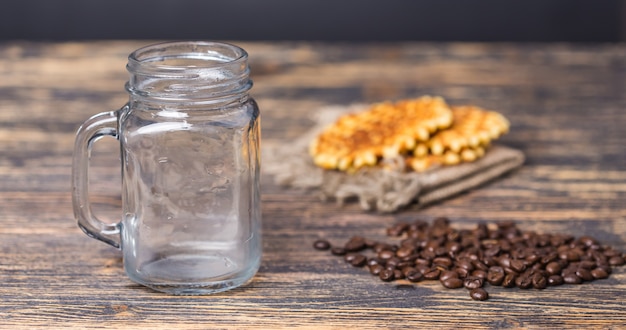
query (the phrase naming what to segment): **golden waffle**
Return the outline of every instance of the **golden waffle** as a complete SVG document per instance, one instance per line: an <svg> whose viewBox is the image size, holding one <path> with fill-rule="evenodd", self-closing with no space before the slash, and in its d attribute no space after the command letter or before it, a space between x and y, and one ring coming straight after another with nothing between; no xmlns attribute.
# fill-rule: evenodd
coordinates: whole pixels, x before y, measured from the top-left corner
<svg viewBox="0 0 626 330"><path fill-rule="evenodd" d="M422 172L434 167L441 166L456 165L462 162L471 162L485 155L485 147L481 146L476 147L470 147L464 148L457 153L449 150L439 155L430 154L422 157L406 157L406 165L411 169L417 172Z"/></svg>
<svg viewBox="0 0 626 330"><path fill-rule="evenodd" d="M452 112L442 97L425 96L420 98L400 101L394 103L388 102L376 104L366 111L361 113L345 115L328 127L312 141L309 147L309 151L316 165L326 169L355 170L361 167L375 165L382 156L391 157L406 152L415 148L418 142L428 140L437 130L449 127L452 123Z"/></svg>
<svg viewBox="0 0 626 330"><path fill-rule="evenodd" d="M426 142L417 145L413 152L414 156L419 157L426 156L427 154L438 155L442 155L450 151L456 154L460 154L465 149L488 145L492 141L496 139L509 130L509 123L507 119L497 112L484 110L475 106L457 106L452 108L453 118L453 125L447 129L439 132Z"/></svg>

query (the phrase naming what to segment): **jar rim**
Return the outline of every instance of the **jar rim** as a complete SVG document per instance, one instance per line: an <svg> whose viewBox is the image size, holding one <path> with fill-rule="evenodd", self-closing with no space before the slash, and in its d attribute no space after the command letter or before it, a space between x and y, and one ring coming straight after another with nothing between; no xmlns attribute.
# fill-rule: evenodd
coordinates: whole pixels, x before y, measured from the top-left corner
<svg viewBox="0 0 626 330"><path fill-rule="evenodd" d="M148 71L153 74L156 72L161 72L165 73L170 72L191 71L191 72L209 69L213 70L222 67L248 61L248 53L243 49L235 45L223 42L209 41L169 41L148 45L140 48L129 54L128 59L127 69L134 73L138 73ZM181 58L203 60L193 63L203 65L176 65L162 64L163 60Z"/></svg>
<svg viewBox="0 0 626 330"><path fill-rule="evenodd" d="M240 47L223 42L205 41L176 41L153 44L137 49L128 56L127 71L131 73L125 89L133 96L157 102L213 102L217 99L238 98L252 87L252 82L249 77L248 56L247 52Z"/></svg>

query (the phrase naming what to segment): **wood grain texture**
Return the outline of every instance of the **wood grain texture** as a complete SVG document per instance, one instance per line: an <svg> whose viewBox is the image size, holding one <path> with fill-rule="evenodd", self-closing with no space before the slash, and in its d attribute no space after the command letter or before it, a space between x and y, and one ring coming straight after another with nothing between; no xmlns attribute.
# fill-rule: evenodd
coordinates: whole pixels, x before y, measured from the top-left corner
<svg viewBox="0 0 626 330"><path fill-rule="evenodd" d="M449 216L458 227L472 227L479 221L513 220L523 229L591 236L626 252L626 45L442 44L404 43L364 44L284 43L240 43L250 54L254 83L253 93L263 112L263 144L286 143L312 125L311 116L321 106L413 97L425 94L443 95L452 104L470 103L503 112L512 122L511 132L499 142L525 151L528 160L521 169L487 185L431 207L382 216L364 213L355 205L340 206L319 201L314 192L288 190L275 185L267 175L262 180L264 257L261 269L250 285L217 295L196 297L167 296L134 284L123 273L120 251L84 236L73 220L70 193L71 156L75 129L89 116L121 107L127 99L124 89L126 54L149 42L0 43L0 327L15 329L41 327L60 328L298 328L578 328L619 329L626 325L626 267L617 268L609 279L542 290L491 288L489 301L473 302L465 290L449 290L436 283L385 283L310 246L320 236L340 244L354 234L394 242L385 236L385 228L393 222ZM116 219L120 208L118 158L115 141L99 142L93 168L94 202L101 217Z"/></svg>

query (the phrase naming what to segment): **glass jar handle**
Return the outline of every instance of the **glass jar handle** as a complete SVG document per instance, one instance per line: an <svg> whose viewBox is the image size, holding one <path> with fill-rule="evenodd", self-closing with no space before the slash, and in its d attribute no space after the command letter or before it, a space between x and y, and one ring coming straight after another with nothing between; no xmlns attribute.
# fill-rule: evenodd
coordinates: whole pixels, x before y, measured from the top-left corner
<svg viewBox="0 0 626 330"><path fill-rule="evenodd" d="M72 199L75 218L77 219L78 225L88 236L98 239L115 247L120 249L120 223L107 224L93 215L89 201L89 160L93 143L104 136L112 136L118 139L118 115L116 111L100 113L90 118L81 125L77 132L75 141L72 171Z"/></svg>

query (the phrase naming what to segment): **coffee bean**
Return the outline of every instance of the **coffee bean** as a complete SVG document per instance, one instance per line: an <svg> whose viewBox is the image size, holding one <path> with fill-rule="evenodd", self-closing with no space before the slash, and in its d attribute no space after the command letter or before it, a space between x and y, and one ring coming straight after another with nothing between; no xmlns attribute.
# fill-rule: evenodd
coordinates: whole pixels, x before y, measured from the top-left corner
<svg viewBox="0 0 626 330"><path fill-rule="evenodd" d="M555 261L549 263L545 266L545 270L551 275L561 274L562 269L561 265L557 262L553 262Z"/></svg>
<svg viewBox="0 0 626 330"><path fill-rule="evenodd" d="M532 287L532 280L529 276L523 275L519 276L515 279L515 285L521 289L527 289L531 287Z"/></svg>
<svg viewBox="0 0 626 330"><path fill-rule="evenodd" d="M544 289L546 288L548 283L547 279L543 275L539 273L536 273L531 277L532 285L535 289Z"/></svg>
<svg viewBox="0 0 626 330"><path fill-rule="evenodd" d="M540 262L543 264L548 264L548 263L556 261L559 257L558 253L554 252L552 252L547 255L541 258Z"/></svg>
<svg viewBox="0 0 626 330"><path fill-rule="evenodd" d="M377 264L384 265L385 263L382 259L376 258L369 258L366 263L368 266L379 265Z"/></svg>
<svg viewBox="0 0 626 330"><path fill-rule="evenodd" d="M386 260L386 266L394 268L398 267L402 262L400 259L394 256Z"/></svg>
<svg viewBox="0 0 626 330"><path fill-rule="evenodd" d="M504 269L502 267L498 266L490 266L488 270L489 273L502 273L504 276L505 272Z"/></svg>
<svg viewBox="0 0 626 330"><path fill-rule="evenodd" d="M564 280L562 276L558 275L550 275L547 280L547 284L551 286L556 286L564 284Z"/></svg>
<svg viewBox="0 0 626 330"><path fill-rule="evenodd" d="M594 238L587 236L581 236L578 241L582 244L588 247L593 246L591 245L596 245L598 244L596 240Z"/></svg>
<svg viewBox="0 0 626 330"><path fill-rule="evenodd" d="M400 279L404 279L405 277L401 270L397 269L395 269L394 272L394 278L395 280Z"/></svg>
<svg viewBox="0 0 626 330"><path fill-rule="evenodd" d="M342 256L346 254L347 251L344 248L340 247L332 247L331 249L331 253L334 255L338 256Z"/></svg>
<svg viewBox="0 0 626 330"><path fill-rule="evenodd" d="M375 264L369 266L370 273L373 275L378 275L382 272L381 271L385 269L385 267L379 264Z"/></svg>
<svg viewBox="0 0 626 330"><path fill-rule="evenodd" d="M603 252L604 255L610 258L616 256L620 256L620 253L617 251L611 248L605 248Z"/></svg>
<svg viewBox="0 0 626 330"><path fill-rule="evenodd" d="M580 284L582 283L582 279L574 273L565 273L567 274L563 275L563 279L564 283L569 284Z"/></svg>
<svg viewBox="0 0 626 330"><path fill-rule="evenodd" d="M383 250L378 253L378 258L382 259L383 260L388 260L394 257L395 257L395 252L394 252L391 250Z"/></svg>
<svg viewBox="0 0 626 330"><path fill-rule="evenodd" d="M383 243L377 243L371 248L375 251L373 252L379 253L384 250L394 251L394 247L391 245Z"/></svg>
<svg viewBox="0 0 626 330"><path fill-rule="evenodd" d="M352 237L344 246L344 249L349 252L356 252L364 250L366 247L365 240L364 238L359 236L354 236L356 237Z"/></svg>
<svg viewBox="0 0 626 330"><path fill-rule="evenodd" d="M471 276L472 276L480 278L484 280L487 278L487 272L483 270L479 269L472 271Z"/></svg>
<svg viewBox="0 0 626 330"><path fill-rule="evenodd" d="M459 278L459 276L457 272L453 271L444 271L440 273L439 279L442 281L444 281L450 278Z"/></svg>
<svg viewBox="0 0 626 330"><path fill-rule="evenodd" d="M464 279L463 282L464 287L468 289L473 289L482 287L484 283L482 278L471 276Z"/></svg>
<svg viewBox="0 0 626 330"><path fill-rule="evenodd" d="M584 268L580 268L574 273L584 281L592 281L594 278L590 271L587 269Z"/></svg>
<svg viewBox="0 0 626 330"><path fill-rule="evenodd" d="M470 275L470 272L465 268L456 268L454 271L457 273L459 278L465 278Z"/></svg>
<svg viewBox="0 0 626 330"><path fill-rule="evenodd" d="M438 280L441 273L440 269L432 268L423 274L425 279L432 280Z"/></svg>
<svg viewBox="0 0 626 330"><path fill-rule="evenodd" d="M504 272L497 272L489 271L487 274L487 282L492 285L497 286L503 285L502 284L505 277Z"/></svg>
<svg viewBox="0 0 626 330"><path fill-rule="evenodd" d="M607 274L611 274L612 273L612 269L610 265L608 264L603 264L599 263L597 266L597 268L600 268L607 272Z"/></svg>
<svg viewBox="0 0 626 330"><path fill-rule="evenodd" d="M452 266L452 261L450 258L446 257L437 257L432 260L432 264L434 265L438 265L448 268Z"/></svg>
<svg viewBox="0 0 626 330"><path fill-rule="evenodd" d="M446 250L450 252L448 253L455 254L462 250L462 247L460 243L455 241L449 241L446 245Z"/></svg>
<svg viewBox="0 0 626 330"><path fill-rule="evenodd" d="M400 258L404 258L413 255L415 251L415 248L411 247L400 247L396 252L396 256Z"/></svg>
<svg viewBox="0 0 626 330"><path fill-rule="evenodd" d="M431 268L424 265L415 265L416 271L417 269L420 273L424 274L429 271L431 270Z"/></svg>
<svg viewBox="0 0 626 330"><path fill-rule="evenodd" d="M387 229L387 235L390 236L400 236L406 232L409 228L409 224L407 223L399 223Z"/></svg>
<svg viewBox="0 0 626 330"><path fill-rule="evenodd" d="M407 273L405 273L405 277L410 281L412 282L416 282L420 281L424 279L424 275L420 272L416 270L415 271L411 271Z"/></svg>
<svg viewBox="0 0 626 330"><path fill-rule="evenodd" d="M580 259L580 255L577 251L573 250L567 250L558 255L561 259L566 260L571 262L574 261L579 261Z"/></svg>
<svg viewBox="0 0 626 330"><path fill-rule="evenodd" d="M515 283L516 279L516 275L512 273L510 273L505 275L503 280L502 282L502 286L508 288L513 287L517 284Z"/></svg>
<svg viewBox="0 0 626 330"><path fill-rule="evenodd" d="M378 242L374 240L368 239L366 238L364 241L366 247L369 248L373 248Z"/></svg>
<svg viewBox="0 0 626 330"><path fill-rule="evenodd" d="M460 268L463 268L469 271L470 272L474 270L475 268L472 261L468 259L463 259L458 261L457 260L456 266Z"/></svg>
<svg viewBox="0 0 626 330"><path fill-rule="evenodd" d="M442 285L447 288L452 289L460 288L463 287L463 280L453 277L452 278L448 278L445 280L441 280Z"/></svg>
<svg viewBox="0 0 626 330"><path fill-rule="evenodd" d="M317 250L323 251L324 250L328 250L331 248L331 244L326 240L320 239L321 240L317 240L313 243L313 247Z"/></svg>
<svg viewBox="0 0 626 330"><path fill-rule="evenodd" d="M596 279L604 279L608 277L609 275L607 271L602 268L596 268L590 271L591 275Z"/></svg>
<svg viewBox="0 0 626 330"><path fill-rule="evenodd" d="M484 251L484 255L489 257L493 257L499 255L501 251L501 247L499 246L493 246Z"/></svg>
<svg viewBox="0 0 626 330"><path fill-rule="evenodd" d="M524 261L517 259L515 259L510 261L510 268L519 273L523 272L526 268Z"/></svg>
<svg viewBox="0 0 626 330"><path fill-rule="evenodd" d="M485 256L482 261L485 265L489 267L495 266L499 265L494 257L489 257Z"/></svg>
<svg viewBox="0 0 626 330"><path fill-rule="evenodd" d="M351 265L355 267L363 267L366 263L367 259L364 255L360 254L357 254L350 262Z"/></svg>
<svg viewBox="0 0 626 330"><path fill-rule="evenodd" d="M596 262L588 260L584 260L586 261L581 261L578 265L579 268L583 268L589 270L594 269L596 266Z"/></svg>
<svg viewBox="0 0 626 330"><path fill-rule="evenodd" d="M475 288L470 291L470 296L473 300L482 301L487 300L489 296L487 291L482 288Z"/></svg>
<svg viewBox="0 0 626 330"><path fill-rule="evenodd" d="M535 264L541 260L541 258L539 255L535 254L530 254L525 258L525 262L526 266L534 265Z"/></svg>
<svg viewBox="0 0 626 330"><path fill-rule="evenodd" d="M473 265L475 270L479 270L488 271L489 267L490 266L488 266L482 262L478 260L474 261L473 260L472 265Z"/></svg>
<svg viewBox="0 0 626 330"><path fill-rule="evenodd" d="M344 256L344 261L348 262L349 263L353 261L356 258L357 254L355 253L346 253Z"/></svg>
<svg viewBox="0 0 626 330"><path fill-rule="evenodd" d="M420 257L424 259L431 260L431 261L435 258L437 257L435 253L435 252L427 250L422 250L419 255L420 255Z"/></svg>
<svg viewBox="0 0 626 330"><path fill-rule="evenodd" d="M609 258L608 263L612 266L620 266L625 264L625 260L622 256L616 255Z"/></svg>
<svg viewBox="0 0 626 330"><path fill-rule="evenodd" d="M511 264L511 259L507 257L502 257L498 259L498 264L504 268L510 268Z"/></svg>
<svg viewBox="0 0 626 330"><path fill-rule="evenodd" d="M382 269L379 274L379 278L383 281L387 282L395 280L394 279L394 270L386 269Z"/></svg>

